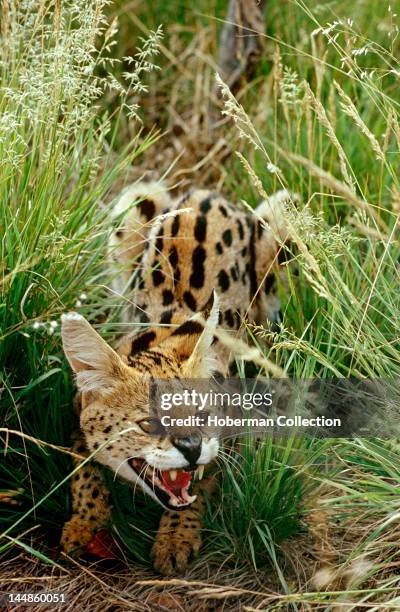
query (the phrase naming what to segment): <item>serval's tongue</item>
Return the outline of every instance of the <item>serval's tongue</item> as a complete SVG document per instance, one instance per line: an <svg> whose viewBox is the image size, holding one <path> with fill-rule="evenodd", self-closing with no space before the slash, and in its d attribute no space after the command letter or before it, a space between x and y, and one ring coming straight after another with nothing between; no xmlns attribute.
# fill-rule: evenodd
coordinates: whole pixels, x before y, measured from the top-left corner
<svg viewBox="0 0 400 612"><path fill-rule="evenodd" d="M192 476L191 473L183 470L178 471L174 480L171 479L170 472L167 470L162 471L162 484L176 496L182 496L182 489L187 488L190 484Z"/></svg>

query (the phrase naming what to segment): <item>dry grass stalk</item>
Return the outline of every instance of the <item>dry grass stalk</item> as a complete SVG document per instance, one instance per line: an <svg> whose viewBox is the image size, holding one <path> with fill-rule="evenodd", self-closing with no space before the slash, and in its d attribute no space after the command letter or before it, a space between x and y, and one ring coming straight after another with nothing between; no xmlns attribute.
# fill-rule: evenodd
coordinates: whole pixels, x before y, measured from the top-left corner
<svg viewBox="0 0 400 612"><path fill-rule="evenodd" d="M375 221L380 228L386 233L388 233L388 227L384 220L377 213L372 204L358 197L353 190L348 187L348 185L339 180L329 172L321 168L309 159L302 156L283 149L276 144L277 149L282 156L302 165L309 171L311 175L321 180L321 182L335 193L348 201L358 209L368 213Z"/></svg>
<svg viewBox="0 0 400 612"><path fill-rule="evenodd" d="M396 139L397 145L398 150L400 151L400 127L399 123L398 116L395 110L392 108L389 115L388 125L390 125L391 126Z"/></svg>
<svg viewBox="0 0 400 612"><path fill-rule="evenodd" d="M48 442L41 440L17 430L11 430L7 428L0 428L0 433L5 433L7 441L4 448L4 453L7 454L8 441L9 435L15 435L20 437L33 443L42 448L44 447L48 447L63 453L67 454L76 459L81 460L85 459L85 457L75 453L64 447L57 445L52 444Z"/></svg>
<svg viewBox="0 0 400 612"><path fill-rule="evenodd" d="M316 98L309 85L305 80L304 85L306 95L319 121L327 131L327 135L337 151L339 159L339 163L342 175L349 190L354 192L354 182L348 170L348 162L346 154L336 135L334 128L329 120L325 109L320 100Z"/></svg>
<svg viewBox="0 0 400 612"><path fill-rule="evenodd" d="M348 216L346 219L347 222L358 230L362 234L366 236L375 240L381 241L385 241L388 237L384 234L379 231L364 224L360 220L353 216Z"/></svg>
<svg viewBox="0 0 400 612"><path fill-rule="evenodd" d="M312 35L310 37L311 42L312 56L316 80L317 90L317 98L320 98L324 76L326 69L326 61L328 53L328 50L323 51L323 46L316 44L321 41L316 36Z"/></svg>
<svg viewBox="0 0 400 612"><path fill-rule="evenodd" d="M246 158L243 156L241 152L237 151L236 154L247 173L248 174L261 197L266 200L268 199L268 195L265 191L261 181Z"/></svg>
<svg viewBox="0 0 400 612"><path fill-rule="evenodd" d="M356 107L351 99L343 90L335 80L334 85L342 101L341 104L341 108L346 115L353 119L355 123L363 134L368 138L370 144L378 159L385 162L385 155L378 141L363 120L358 112Z"/></svg>

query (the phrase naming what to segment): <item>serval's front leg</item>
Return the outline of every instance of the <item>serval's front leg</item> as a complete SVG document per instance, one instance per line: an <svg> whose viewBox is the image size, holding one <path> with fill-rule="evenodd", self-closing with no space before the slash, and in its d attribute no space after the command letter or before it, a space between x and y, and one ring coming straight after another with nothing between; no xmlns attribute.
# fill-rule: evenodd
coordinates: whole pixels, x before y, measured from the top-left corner
<svg viewBox="0 0 400 612"><path fill-rule="evenodd" d="M71 486L72 502L72 516L64 525L60 543L63 550L68 553L75 552L83 552L97 530L104 526L111 519L111 511L110 496L100 469L95 464L87 463L72 478ZM73 452L84 456L88 455L85 444L81 438L73 446ZM76 459L74 464L78 465L80 461Z"/></svg>
<svg viewBox="0 0 400 612"><path fill-rule="evenodd" d="M202 543L202 531L203 517L206 509L205 494L209 499L213 494L218 486L216 476L213 474L196 484L193 491L198 497L189 508L179 511L167 511L162 515L159 527L152 550L153 561L155 569L165 575L184 572L192 558L197 555Z"/></svg>

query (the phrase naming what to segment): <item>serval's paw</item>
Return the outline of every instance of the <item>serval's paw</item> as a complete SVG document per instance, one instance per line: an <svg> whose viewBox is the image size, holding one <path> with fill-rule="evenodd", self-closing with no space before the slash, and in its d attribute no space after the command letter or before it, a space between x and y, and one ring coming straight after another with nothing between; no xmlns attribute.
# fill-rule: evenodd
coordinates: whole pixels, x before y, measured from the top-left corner
<svg viewBox="0 0 400 612"><path fill-rule="evenodd" d="M75 553L80 553L84 551L86 547L93 537L94 531L93 527L88 523L89 522L78 515L73 515L71 519L65 523L62 532L60 543L62 550L68 554Z"/></svg>
<svg viewBox="0 0 400 612"><path fill-rule="evenodd" d="M202 542L200 521L194 512L188 510L177 513L169 513L164 515L161 520L160 525L152 550L154 568L162 574L167 575L178 573L183 573L187 568L190 562L198 553Z"/></svg>

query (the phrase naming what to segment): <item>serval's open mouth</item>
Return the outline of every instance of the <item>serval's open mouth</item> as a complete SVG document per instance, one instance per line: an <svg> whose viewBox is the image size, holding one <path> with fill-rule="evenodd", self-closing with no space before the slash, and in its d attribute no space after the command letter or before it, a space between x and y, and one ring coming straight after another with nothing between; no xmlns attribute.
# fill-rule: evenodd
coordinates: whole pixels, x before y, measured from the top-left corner
<svg viewBox="0 0 400 612"><path fill-rule="evenodd" d="M154 493L161 504L171 510L178 510L186 508L195 501L197 496L188 494L192 482L195 478L202 479L204 471L204 465L199 465L196 470L188 471L181 469L160 470L151 466L143 459L131 458L128 463L138 476Z"/></svg>

